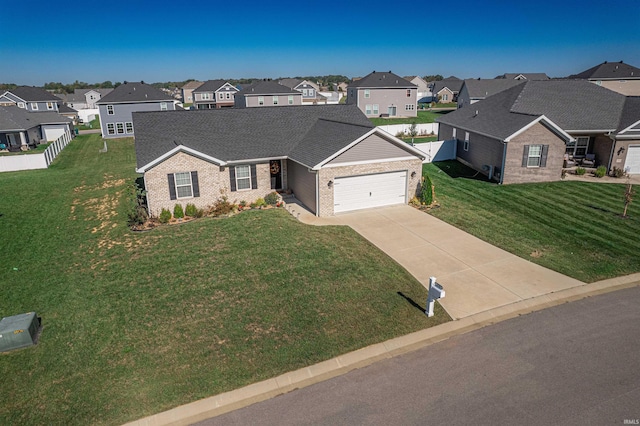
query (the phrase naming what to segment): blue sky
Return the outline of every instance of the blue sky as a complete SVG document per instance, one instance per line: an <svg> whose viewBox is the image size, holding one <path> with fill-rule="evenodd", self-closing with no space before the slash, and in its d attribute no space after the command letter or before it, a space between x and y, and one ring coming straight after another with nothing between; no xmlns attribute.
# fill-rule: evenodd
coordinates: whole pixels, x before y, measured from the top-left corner
<svg viewBox="0 0 640 426"><path fill-rule="evenodd" d="M321 2L295 1L224 2L199 0L178 2L115 0L107 2L0 0L3 31L0 36L0 83L39 85L52 81L70 83L76 80L92 83L106 81L180 81L188 79L269 78L333 74L363 76L374 70L390 70L400 75L454 75L460 78L491 78L506 72L545 72L554 78L583 71L604 61L621 61L640 67L640 0L581 1L566 0L528 2L508 1L472 1L442 2L412 1L396 2L372 0L368 1Z"/></svg>

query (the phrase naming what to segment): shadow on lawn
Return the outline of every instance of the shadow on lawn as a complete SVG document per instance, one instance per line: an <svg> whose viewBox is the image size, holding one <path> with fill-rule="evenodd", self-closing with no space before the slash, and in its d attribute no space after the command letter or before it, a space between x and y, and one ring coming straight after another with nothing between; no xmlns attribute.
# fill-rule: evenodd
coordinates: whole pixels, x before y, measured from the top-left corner
<svg viewBox="0 0 640 426"><path fill-rule="evenodd" d="M398 291L397 294L404 298L410 304L421 312L423 313L425 312L425 308L422 306L421 306L412 299L409 297L403 294L402 292Z"/></svg>
<svg viewBox="0 0 640 426"><path fill-rule="evenodd" d="M459 178L477 180L486 182L490 182L485 175L458 162L454 160L448 160L450 161L433 162L432 164L450 177L455 179Z"/></svg>

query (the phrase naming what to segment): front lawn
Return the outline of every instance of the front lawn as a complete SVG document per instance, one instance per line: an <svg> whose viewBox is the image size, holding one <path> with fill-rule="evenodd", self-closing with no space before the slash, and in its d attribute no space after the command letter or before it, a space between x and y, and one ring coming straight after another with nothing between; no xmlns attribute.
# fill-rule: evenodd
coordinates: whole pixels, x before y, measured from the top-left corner
<svg viewBox="0 0 640 426"><path fill-rule="evenodd" d="M533 262L586 282L590 282L627 274L640 272L640 206L638 202L632 203L628 212L629 218L622 219L624 184L604 184L577 182L560 182L537 184L499 185L487 182L481 175L455 161L426 164L424 169L435 185L436 198L441 207L430 210L431 214L488 242Z"/></svg>
<svg viewBox="0 0 640 426"><path fill-rule="evenodd" d="M397 124L428 123L434 123L437 118L441 116L450 112L451 111L438 111L419 110L417 113L417 117L395 118L382 118L378 117L374 118L370 118L371 122L376 126L380 126Z"/></svg>
<svg viewBox="0 0 640 426"><path fill-rule="evenodd" d="M450 320L440 306L431 320L404 297L423 305L427 291L405 270L348 227L307 227L281 209L247 211L228 219L207 218L133 234L126 226L127 187L135 178L135 157L132 139L110 140L108 153L101 153L101 135L81 135L69 144L49 169L1 174L0 199L0 317L36 310L45 325L37 346L0 355L1 390L0 424L119 424L281 374L362 347Z"/></svg>
<svg viewBox="0 0 640 426"><path fill-rule="evenodd" d="M81 130L100 129L100 121L99 116L96 116L96 118L88 123L79 124L77 127L80 131Z"/></svg>

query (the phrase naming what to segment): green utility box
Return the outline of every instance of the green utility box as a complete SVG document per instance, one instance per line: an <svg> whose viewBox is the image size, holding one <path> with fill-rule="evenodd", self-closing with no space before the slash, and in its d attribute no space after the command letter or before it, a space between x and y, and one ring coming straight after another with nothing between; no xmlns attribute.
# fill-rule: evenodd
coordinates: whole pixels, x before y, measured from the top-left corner
<svg viewBox="0 0 640 426"><path fill-rule="evenodd" d="M40 320L34 311L29 313L21 314L9 317L2 318L0 321L0 352L8 351L34 345L36 342L40 328Z"/></svg>

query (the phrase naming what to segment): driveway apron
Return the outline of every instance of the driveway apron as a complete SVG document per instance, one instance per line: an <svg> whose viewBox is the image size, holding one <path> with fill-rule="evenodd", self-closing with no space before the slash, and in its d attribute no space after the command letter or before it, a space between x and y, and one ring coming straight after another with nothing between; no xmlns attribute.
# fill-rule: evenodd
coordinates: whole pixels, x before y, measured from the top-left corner
<svg viewBox="0 0 640 426"><path fill-rule="evenodd" d="M481 240L430 215L406 205L400 205L347 213L326 219L317 218L310 215L299 215L302 223L348 225L391 257L427 287L431 276L435 276L438 283L444 287L446 294L439 302L454 319L462 318L519 301L586 284L518 257Z"/></svg>

